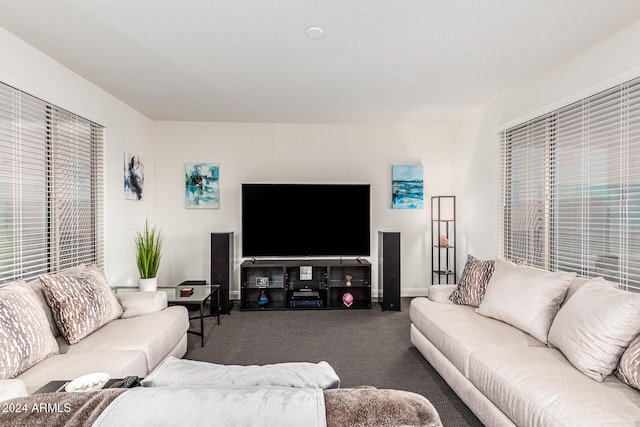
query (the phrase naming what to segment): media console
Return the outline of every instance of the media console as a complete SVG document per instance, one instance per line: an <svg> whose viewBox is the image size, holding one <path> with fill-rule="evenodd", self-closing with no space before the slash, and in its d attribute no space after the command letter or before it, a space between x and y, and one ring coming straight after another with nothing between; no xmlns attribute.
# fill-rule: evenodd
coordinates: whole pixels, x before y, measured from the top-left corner
<svg viewBox="0 0 640 427"><path fill-rule="evenodd" d="M354 309L371 308L371 263L365 260L357 259L287 260L247 260L240 265L241 281L241 293L240 310L321 309Z"/></svg>

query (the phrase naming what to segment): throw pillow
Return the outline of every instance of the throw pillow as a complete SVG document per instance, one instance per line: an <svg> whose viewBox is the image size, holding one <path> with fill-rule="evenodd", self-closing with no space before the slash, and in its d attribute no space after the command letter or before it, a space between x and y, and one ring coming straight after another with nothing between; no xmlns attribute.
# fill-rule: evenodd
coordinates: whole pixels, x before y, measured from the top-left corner
<svg viewBox="0 0 640 427"><path fill-rule="evenodd" d="M332 367L326 362L313 363L307 362L294 362L260 365L241 366L237 365L223 365L198 361L179 359L171 356L144 379L141 384L146 387L190 386L203 385L232 386L269 386L328 389L339 388L340 380Z"/></svg>
<svg viewBox="0 0 640 427"><path fill-rule="evenodd" d="M559 310L560 303L563 301L571 280L575 277L576 273L558 272L552 272L528 266L519 265L503 259L497 258L495 262L495 270L487 286L485 296L477 311L481 315L494 318L514 326L523 331L528 333L543 343L547 343L548 333L554 318Z"/></svg>
<svg viewBox="0 0 640 427"><path fill-rule="evenodd" d="M581 286L559 311L549 331L549 344L559 349L574 367L597 381L601 381L615 369L623 352L640 331L640 295L616 289L602 278L595 278Z"/></svg>
<svg viewBox="0 0 640 427"><path fill-rule="evenodd" d="M108 283L101 269L95 265L87 265L84 269L60 274L39 276L44 290L47 301L51 308L60 332L70 344L74 344L109 322L121 316L123 311Z"/></svg>
<svg viewBox="0 0 640 427"><path fill-rule="evenodd" d="M616 376L622 381L630 386L640 390L640 336L637 336L632 342L622 355L618 367L615 372Z"/></svg>
<svg viewBox="0 0 640 427"><path fill-rule="evenodd" d="M59 347L51 332L47 318L34 293L26 284L20 282L7 285L0 288L0 350L0 379L9 379L14 377L42 360L59 352Z"/></svg>
<svg viewBox="0 0 640 427"><path fill-rule="evenodd" d="M493 273L495 265L494 260L479 260L472 255L468 255L463 271L456 289L452 292L448 299L455 304L468 305L478 307L484 298L486 287Z"/></svg>

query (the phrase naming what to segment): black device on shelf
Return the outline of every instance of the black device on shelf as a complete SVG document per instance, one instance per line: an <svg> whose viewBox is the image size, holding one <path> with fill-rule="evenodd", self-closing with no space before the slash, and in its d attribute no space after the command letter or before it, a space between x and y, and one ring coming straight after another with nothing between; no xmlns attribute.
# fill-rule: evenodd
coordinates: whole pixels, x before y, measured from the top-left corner
<svg viewBox="0 0 640 427"><path fill-rule="evenodd" d="M291 257L312 256L345 257L370 256L370 185L366 184L242 184L242 257Z"/></svg>
<svg viewBox="0 0 640 427"><path fill-rule="evenodd" d="M179 284L178 286L200 286L205 285L207 284L206 280L186 280Z"/></svg>
<svg viewBox="0 0 640 427"><path fill-rule="evenodd" d="M365 260L342 259L298 260L282 259L284 260L248 260L241 263L241 293L240 310L274 310L319 308L348 309L371 308L371 264ZM260 278L268 278L268 280L256 280ZM266 286L258 285L267 282Z"/></svg>

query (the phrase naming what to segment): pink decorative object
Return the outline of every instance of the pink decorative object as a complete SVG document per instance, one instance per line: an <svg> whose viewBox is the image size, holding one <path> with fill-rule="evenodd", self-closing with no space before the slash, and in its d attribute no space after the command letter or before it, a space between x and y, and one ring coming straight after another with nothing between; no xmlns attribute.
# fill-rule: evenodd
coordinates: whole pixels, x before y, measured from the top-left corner
<svg viewBox="0 0 640 427"><path fill-rule="evenodd" d="M351 276L353 275L346 275L346 286L350 286L352 285L351 281L353 277Z"/></svg>
<svg viewBox="0 0 640 427"><path fill-rule="evenodd" d="M354 299L353 295L349 293L345 293L342 298L344 306L349 307L351 306L354 300Z"/></svg>

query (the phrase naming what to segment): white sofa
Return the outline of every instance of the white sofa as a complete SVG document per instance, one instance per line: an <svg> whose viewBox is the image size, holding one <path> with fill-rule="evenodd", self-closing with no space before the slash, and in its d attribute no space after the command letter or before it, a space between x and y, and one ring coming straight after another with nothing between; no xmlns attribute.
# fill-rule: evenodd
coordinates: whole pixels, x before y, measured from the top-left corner
<svg viewBox="0 0 640 427"><path fill-rule="evenodd" d="M170 356L181 357L187 352L187 331L189 327L188 311L184 307L176 306L168 307L166 292L134 292L115 295L122 308L122 313L117 319L110 321L76 343L70 345L61 334L45 296L40 280L19 286L27 286L33 290L38 304L45 313L49 330L45 332L54 336L59 352L39 361L13 378L0 380L0 400L6 399L32 393L53 380L68 380L93 372L106 372L113 378L121 378L128 375L145 376Z"/></svg>
<svg viewBox="0 0 640 427"><path fill-rule="evenodd" d="M606 376L602 382L596 381L574 367L561 351L544 343L525 332L505 322L479 314L473 306L453 304L448 298L457 285L434 285L429 288L427 297L414 298L410 305L411 341L482 423L488 426L640 426L640 391L622 382L614 374ZM563 305L587 280L575 277L571 282Z"/></svg>

